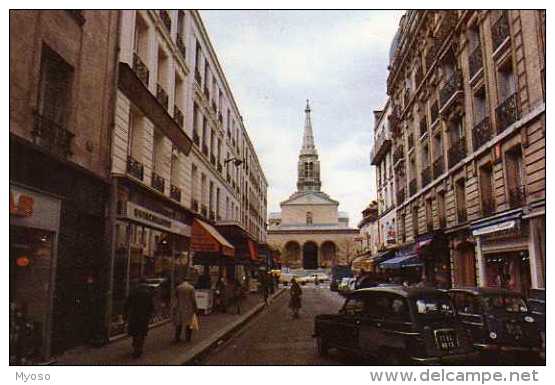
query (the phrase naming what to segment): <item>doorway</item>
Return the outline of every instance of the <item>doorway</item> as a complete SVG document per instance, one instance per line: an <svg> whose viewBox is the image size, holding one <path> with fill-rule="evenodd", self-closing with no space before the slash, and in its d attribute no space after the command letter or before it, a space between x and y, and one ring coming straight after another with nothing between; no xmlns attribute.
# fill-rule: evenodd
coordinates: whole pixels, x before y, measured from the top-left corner
<svg viewBox="0 0 555 385"><path fill-rule="evenodd" d="M306 242L303 247L303 268L311 270L318 268L318 248L315 242Z"/></svg>

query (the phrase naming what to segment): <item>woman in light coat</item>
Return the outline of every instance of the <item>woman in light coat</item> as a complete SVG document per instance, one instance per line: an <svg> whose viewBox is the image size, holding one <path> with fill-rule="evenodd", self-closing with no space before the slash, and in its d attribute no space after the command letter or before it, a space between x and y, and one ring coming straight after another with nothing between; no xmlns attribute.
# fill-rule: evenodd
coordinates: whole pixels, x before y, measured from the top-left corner
<svg viewBox="0 0 555 385"><path fill-rule="evenodd" d="M176 328L175 331L175 340L176 342L180 341L182 331L185 326L185 341L190 343L192 334L192 327L191 327L193 319L196 315L197 311L197 307L194 287L185 281L178 286L177 286L173 321Z"/></svg>

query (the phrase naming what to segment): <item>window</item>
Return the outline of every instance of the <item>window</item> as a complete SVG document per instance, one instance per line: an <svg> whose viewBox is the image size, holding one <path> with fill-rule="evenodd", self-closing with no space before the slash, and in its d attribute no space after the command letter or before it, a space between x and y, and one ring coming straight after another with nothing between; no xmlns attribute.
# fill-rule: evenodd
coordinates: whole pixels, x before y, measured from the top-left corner
<svg viewBox="0 0 555 385"><path fill-rule="evenodd" d="M465 182L464 178L461 178L455 182L455 191L457 210L457 218L459 223L465 222L467 220L466 205L465 186Z"/></svg>
<svg viewBox="0 0 555 385"><path fill-rule="evenodd" d="M142 161L142 157L144 144L143 118L139 111L132 105L129 112L129 128L128 139L129 143L128 150L128 155L134 159L138 161Z"/></svg>
<svg viewBox="0 0 555 385"><path fill-rule="evenodd" d="M192 165L191 176L191 194L192 200L197 200L198 195L197 188L197 176L198 178L197 172L198 174L197 168L195 164ZM198 200L197 203L198 205Z"/></svg>
<svg viewBox="0 0 555 385"><path fill-rule="evenodd" d="M510 207L514 208L522 206L525 202L525 188L524 184L525 178L525 173L522 155L522 151L519 144L505 153L505 161L507 184L508 195Z"/></svg>
<svg viewBox="0 0 555 385"><path fill-rule="evenodd" d="M491 164L488 164L480 167L479 178L481 198L482 210L482 214L485 216L493 214L494 210L493 189L493 175L492 168Z"/></svg>
<svg viewBox="0 0 555 385"><path fill-rule="evenodd" d="M73 68L62 59L59 55L49 48L44 46L42 52L42 57L40 73L40 84L38 110L40 116L44 119L56 125L63 127L67 125L70 112L70 105L71 85L73 77Z"/></svg>
<svg viewBox="0 0 555 385"><path fill-rule="evenodd" d="M307 212L306 215L306 224L310 224L309 225L313 223L313 219L312 214L311 212Z"/></svg>
<svg viewBox="0 0 555 385"><path fill-rule="evenodd" d="M433 225L432 206L432 199L426 199L425 203L426 221L426 228L428 232L434 231L433 230Z"/></svg>
<svg viewBox="0 0 555 385"><path fill-rule="evenodd" d="M413 233L415 238L419 235L418 218L418 207L416 204L412 209L412 219Z"/></svg>
<svg viewBox="0 0 555 385"><path fill-rule="evenodd" d="M438 211L440 228L444 228L446 224L446 220L445 199L445 194L442 190L440 193L439 191L437 195L438 207Z"/></svg>
<svg viewBox="0 0 555 385"><path fill-rule="evenodd" d="M406 221L406 215L404 214L402 214L399 223L399 230L401 237L401 241L403 244L406 240L406 224L405 219Z"/></svg>

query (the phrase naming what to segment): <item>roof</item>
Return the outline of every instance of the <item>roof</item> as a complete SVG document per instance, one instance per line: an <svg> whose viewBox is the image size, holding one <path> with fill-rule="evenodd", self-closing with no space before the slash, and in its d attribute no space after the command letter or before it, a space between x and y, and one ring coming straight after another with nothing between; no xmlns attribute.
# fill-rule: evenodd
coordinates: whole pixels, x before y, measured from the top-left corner
<svg viewBox="0 0 555 385"><path fill-rule="evenodd" d="M298 191L293 194L286 200L281 202L280 205L334 205L338 206L339 202L329 197L326 193L319 191Z"/></svg>
<svg viewBox="0 0 555 385"><path fill-rule="evenodd" d="M353 293L363 293L370 292L387 293L396 294L408 298L420 297L424 295L441 295L445 293L435 288L423 287L414 287L394 286L389 287L377 287L358 289Z"/></svg>
<svg viewBox="0 0 555 385"><path fill-rule="evenodd" d="M482 295L501 294L513 294L520 295L520 293L503 288L491 287L462 287L460 288L454 288L449 291L461 291L472 294L477 295L484 294Z"/></svg>

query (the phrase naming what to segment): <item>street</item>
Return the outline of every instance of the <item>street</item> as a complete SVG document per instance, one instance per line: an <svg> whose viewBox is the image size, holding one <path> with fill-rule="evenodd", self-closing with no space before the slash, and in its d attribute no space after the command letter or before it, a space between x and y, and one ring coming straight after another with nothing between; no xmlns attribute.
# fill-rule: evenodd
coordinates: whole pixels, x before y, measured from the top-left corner
<svg viewBox="0 0 555 385"><path fill-rule="evenodd" d="M314 316L322 313L337 312L343 303L343 298L335 292L330 291L327 285L322 285L318 287L311 284L303 287L301 315L299 319L292 319L290 310L288 306L289 294L288 290L282 295L246 327L214 351L204 360L197 363L207 365L338 365L353 364L353 358L342 352L330 351L329 357L319 357L316 351L315 342L312 337Z"/></svg>

